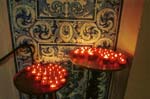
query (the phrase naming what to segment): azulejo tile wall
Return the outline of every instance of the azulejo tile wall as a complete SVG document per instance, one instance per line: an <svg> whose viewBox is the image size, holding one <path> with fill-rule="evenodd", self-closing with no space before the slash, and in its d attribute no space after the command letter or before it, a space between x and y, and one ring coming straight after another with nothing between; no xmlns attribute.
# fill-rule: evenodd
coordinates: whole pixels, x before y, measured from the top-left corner
<svg viewBox="0 0 150 99"><path fill-rule="evenodd" d="M24 43L31 44L35 45L33 50L34 52L34 60L40 62L49 62L60 63L69 70L69 77L68 82L65 87L57 92L57 99L107 99L107 94L109 90L109 86L111 77L111 73L107 73L103 72L89 70L78 67L71 63L68 56L68 52L72 49L79 46L88 45L98 47L102 47L114 49L116 45L119 25L120 16L121 12L122 0L7 0L9 13L11 31L14 48ZM22 49L15 55L16 63L16 70L18 71L26 66L31 64L32 62L30 55L29 49ZM20 99L27 99L28 95L21 93ZM32 99L35 99L34 95ZM46 95L44 99L47 99Z"/></svg>

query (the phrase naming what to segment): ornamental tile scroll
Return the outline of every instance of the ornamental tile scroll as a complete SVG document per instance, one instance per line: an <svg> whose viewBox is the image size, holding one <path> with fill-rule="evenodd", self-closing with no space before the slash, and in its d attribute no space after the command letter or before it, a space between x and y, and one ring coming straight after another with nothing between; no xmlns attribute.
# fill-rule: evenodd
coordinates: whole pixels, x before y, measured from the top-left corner
<svg viewBox="0 0 150 99"><path fill-rule="evenodd" d="M37 3L37 18L40 19L64 19L71 20L69 19L74 20L93 20L95 19L95 15L96 9L95 10L96 4L96 0L38 0Z"/></svg>
<svg viewBox="0 0 150 99"><path fill-rule="evenodd" d="M68 69L70 73L69 81L66 86L57 92L57 98L60 99L106 99L107 95L111 76L109 73L101 72L93 72L88 70L75 67L69 60L68 53L70 50L78 46L88 45L96 47L102 47L114 49L116 45L117 38L119 25L120 16L121 12L122 0L7 0L9 13L11 31L14 48L18 46L23 43L34 44L34 57L35 61L49 62L58 63L56 62L62 63L62 65ZM32 58L31 60L29 49L25 48L27 49L22 49L17 53L15 57L16 61L16 70L18 71L31 64ZM20 99L27 99L28 95L22 94ZM34 95L32 99L35 99ZM96 94L92 92L98 93ZM95 86L95 88L92 87Z"/></svg>

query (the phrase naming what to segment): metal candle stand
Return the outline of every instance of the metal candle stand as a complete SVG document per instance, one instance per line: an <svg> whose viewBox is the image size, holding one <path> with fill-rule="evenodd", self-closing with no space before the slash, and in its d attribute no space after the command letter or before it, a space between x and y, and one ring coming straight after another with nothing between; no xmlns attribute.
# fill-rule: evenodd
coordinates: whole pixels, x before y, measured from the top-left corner
<svg viewBox="0 0 150 99"><path fill-rule="evenodd" d="M25 68L17 73L14 78L14 83L17 89L22 92L31 95L35 95L40 97L41 95L46 94L54 94L47 97L50 99L50 98L54 99L56 98L55 93L55 92L61 88L66 84L68 73L66 69L59 65L55 64L50 64L52 63L47 64L43 64L45 65L38 63L40 64L36 64L29 66L25 67ZM49 97L52 96L54 97Z"/></svg>
<svg viewBox="0 0 150 99"><path fill-rule="evenodd" d="M24 93L31 95L36 95L38 99L44 94L50 94L48 98L50 98L55 99L56 97L55 92L61 88L66 84L67 80L68 73L66 69L61 66L62 65L54 64L50 63L46 64L37 63L26 67L17 73L14 77L14 84L18 90ZM79 48L72 50L69 55L72 62L73 63L81 67L102 71L113 71L120 70L125 67L126 67L127 59L127 58L124 54L117 52L115 52L112 50L100 48L86 47L79 47ZM33 58L32 45L29 45L25 44L18 47L0 59L0 63L4 60L10 55L20 48L24 47L28 47L30 49L32 60Z"/></svg>
<svg viewBox="0 0 150 99"><path fill-rule="evenodd" d="M79 47L79 48L72 50L69 55L72 62L77 65L81 67L87 68L89 69L93 69L101 71L115 71L120 70L125 67L126 67L127 59L127 58L123 53L117 52L112 51L114 50L100 48L88 47Z"/></svg>

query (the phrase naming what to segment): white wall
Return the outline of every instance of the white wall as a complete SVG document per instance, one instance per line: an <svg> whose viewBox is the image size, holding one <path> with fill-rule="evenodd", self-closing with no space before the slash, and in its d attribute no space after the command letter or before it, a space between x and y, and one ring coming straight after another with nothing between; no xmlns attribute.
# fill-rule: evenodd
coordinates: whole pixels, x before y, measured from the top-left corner
<svg viewBox="0 0 150 99"><path fill-rule="evenodd" d="M15 67L13 57L13 55L2 64L0 64L0 99L18 99L17 96L17 92L13 84L13 77L15 73ZM7 7L7 3L6 1L8 0L0 0L0 58L8 52L11 51L12 47L11 38L11 33L10 33L8 16Z"/></svg>
<svg viewBox="0 0 150 99"><path fill-rule="evenodd" d="M120 29L119 37L118 41L118 45L117 47L122 49L128 52L134 56L133 64L132 64L130 73L129 75L127 87L124 99L150 99L150 43L149 45L150 41L150 0L124 0L123 13L122 13Z"/></svg>
<svg viewBox="0 0 150 99"><path fill-rule="evenodd" d="M150 41L150 0L145 0L145 3L143 13L142 21L139 34L137 45L135 53L135 58L134 56L133 64L131 69L130 74L128 81L128 84L125 96L125 99L150 99L150 43L149 45Z"/></svg>

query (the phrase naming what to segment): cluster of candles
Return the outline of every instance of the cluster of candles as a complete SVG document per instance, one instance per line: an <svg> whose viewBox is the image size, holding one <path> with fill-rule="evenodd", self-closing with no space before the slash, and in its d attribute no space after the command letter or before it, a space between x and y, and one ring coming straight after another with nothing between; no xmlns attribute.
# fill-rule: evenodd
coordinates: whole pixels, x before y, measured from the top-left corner
<svg viewBox="0 0 150 99"><path fill-rule="evenodd" d="M127 59L125 55L119 52L114 52L113 50L101 48L85 47L80 47L76 49L75 49L70 52L70 58L73 63L79 65L89 68L103 70L117 70L123 67L121 66L124 65L127 63Z"/></svg>
<svg viewBox="0 0 150 99"><path fill-rule="evenodd" d="M49 89L48 91L55 91L62 87L66 82L66 77L67 79L68 74L67 70L61 66L56 64L50 64L52 63L44 65L40 64L33 64L35 65L25 67L25 69L24 69L26 72L28 77L32 78L34 83L38 83L38 85L42 87L43 86Z"/></svg>

